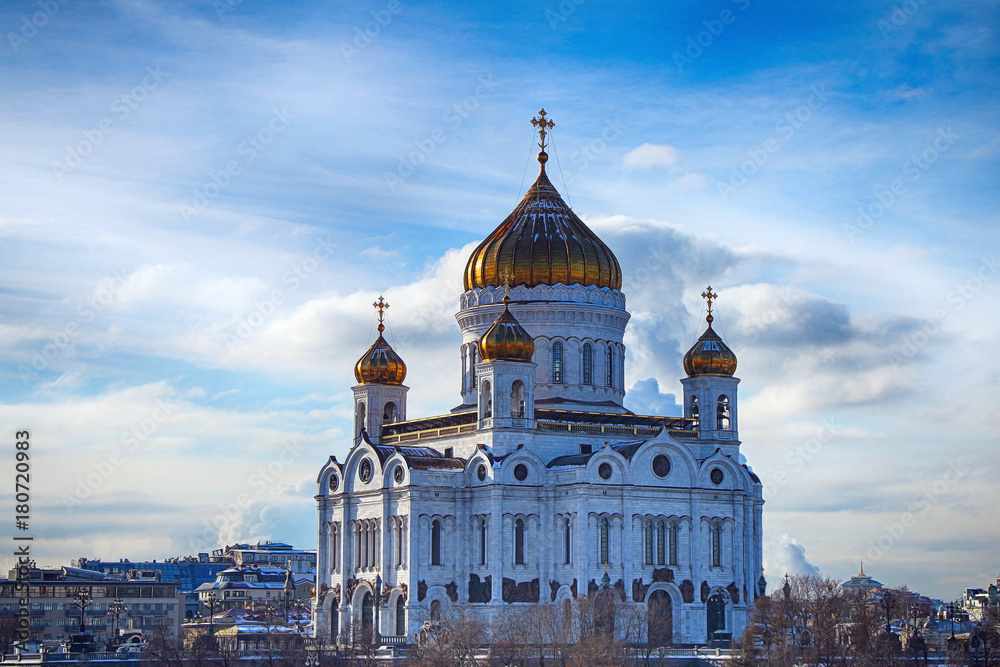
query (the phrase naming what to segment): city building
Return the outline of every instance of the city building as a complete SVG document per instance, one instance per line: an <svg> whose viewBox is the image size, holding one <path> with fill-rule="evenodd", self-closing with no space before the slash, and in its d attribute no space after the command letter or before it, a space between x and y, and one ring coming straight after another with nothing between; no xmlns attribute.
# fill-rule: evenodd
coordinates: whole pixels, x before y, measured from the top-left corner
<svg viewBox="0 0 1000 667"><path fill-rule="evenodd" d="M862 563L859 574L853 577L849 580L841 584L841 587L848 590L857 590L866 593L876 592L881 591L884 587L882 583L865 574Z"/></svg>
<svg viewBox="0 0 1000 667"><path fill-rule="evenodd" d="M255 545L243 544L236 544L212 551L211 559L213 563L226 562L238 566L254 566L292 570L295 574L315 573L316 563L316 551L295 549L290 545L278 542L267 541L259 542Z"/></svg>
<svg viewBox="0 0 1000 667"><path fill-rule="evenodd" d="M232 565L232 561L210 562L208 554L204 553L196 557L170 558L162 560L142 561L134 562L124 559L117 561L104 561L97 559L81 558L73 562L73 566L81 569L95 571L123 579L136 575L131 573L148 572L159 572L162 580L179 582L178 590L184 597L184 606L183 619L193 619L198 612L198 596L196 590L200 585L215 581L217 574Z"/></svg>
<svg viewBox="0 0 1000 667"><path fill-rule="evenodd" d="M114 642L120 635L132 632L142 632L144 636L179 637L184 604L178 581L164 581L157 571L121 579L93 571L71 567L43 568L32 567L28 573L30 608L30 641L54 647L65 643L81 628L81 612L86 631L92 633L98 646ZM7 616L19 612L19 595L15 593L18 571L11 570L7 579L0 579L0 614Z"/></svg>
<svg viewBox="0 0 1000 667"><path fill-rule="evenodd" d="M214 584L219 573L232 567L255 566L280 569L281 582L284 583L284 570L289 569L296 575L311 575L310 581L314 581L316 557L316 551L300 550L281 542L264 541L256 544L235 544L194 556L135 562L125 559L115 561L81 558L73 562L74 567L101 572L121 578L127 578L133 572L158 571L163 580L180 582L180 592L185 595L184 619L193 619L200 613L207 613L205 609L200 607L198 589L204 584ZM304 587L304 577L297 576L296 580L300 589Z"/></svg>
<svg viewBox="0 0 1000 667"><path fill-rule="evenodd" d="M965 589L962 599L961 605L972 621L979 622L986 616L987 610L991 608L996 609L1000 608L1000 577L998 577L995 584L990 584L987 589L975 588Z"/></svg>
<svg viewBox="0 0 1000 667"><path fill-rule="evenodd" d="M611 249L568 207L546 175L545 135L550 123L543 110L533 122L540 131L539 176L515 210L485 239L468 260L457 318L460 330L461 403L448 414L413 419L407 412L406 363L383 337L385 300L377 301L379 338L355 365L353 442L344 462L331 456L318 474L318 585L314 622L317 635L328 640L378 623L378 634L414 637L423 622L458 612L488 620L519 605L552 604L564 610L578 597L613 595L627 605L659 608L666 616L651 639L658 643L704 644L742 631L752 602L763 592L761 531L762 485L741 458L735 355L712 329L712 288L702 293L708 302L707 328L684 357L684 417L638 415L625 408L625 330L629 319L619 263Z"/></svg>
<svg viewBox="0 0 1000 667"><path fill-rule="evenodd" d="M199 614L205 616L232 609L243 609L254 610L265 606L275 609L283 609L287 606L293 610L310 601L315 584L315 576L310 573L294 573L288 569L253 566L232 566L219 572L215 581L200 585L196 590L199 601Z"/></svg>

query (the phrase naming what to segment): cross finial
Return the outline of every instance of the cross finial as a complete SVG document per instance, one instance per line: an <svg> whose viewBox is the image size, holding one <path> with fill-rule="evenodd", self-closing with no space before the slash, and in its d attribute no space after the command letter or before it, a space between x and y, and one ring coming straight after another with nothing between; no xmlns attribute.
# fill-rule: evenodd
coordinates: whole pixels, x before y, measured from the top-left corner
<svg viewBox="0 0 1000 667"><path fill-rule="evenodd" d="M701 297L707 301L708 314L706 319L710 325L714 319L712 315L712 309L713 301L718 298L718 294L713 291L711 286L709 285L705 292L701 293Z"/></svg>
<svg viewBox="0 0 1000 667"><path fill-rule="evenodd" d="M708 309L708 313L711 314L712 310L712 302L719 297L717 293L713 292L712 287L709 285L706 290L700 295L707 301Z"/></svg>
<svg viewBox="0 0 1000 667"><path fill-rule="evenodd" d="M538 129L540 139L539 146L544 154L546 144L545 139L548 133L547 131L554 127L555 123L551 120L546 118L546 112L543 107L539 112L537 117L533 117L531 120L531 124Z"/></svg>
<svg viewBox="0 0 1000 667"><path fill-rule="evenodd" d="M502 282L505 291L504 302L509 304L509 290L511 286L513 286L514 275L509 266L506 266L501 272L499 277Z"/></svg>
<svg viewBox="0 0 1000 667"><path fill-rule="evenodd" d="M377 301L372 304L374 308L378 310L378 315L379 319L378 330L380 334L384 331L384 326L383 322L384 316L384 310L389 309L389 303L383 300L383 296L380 295Z"/></svg>

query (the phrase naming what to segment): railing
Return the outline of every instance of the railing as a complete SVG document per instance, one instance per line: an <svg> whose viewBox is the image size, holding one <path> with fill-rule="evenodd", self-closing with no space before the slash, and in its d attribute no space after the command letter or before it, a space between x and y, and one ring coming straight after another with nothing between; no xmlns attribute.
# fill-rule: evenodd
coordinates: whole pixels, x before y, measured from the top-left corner
<svg viewBox="0 0 1000 667"><path fill-rule="evenodd" d="M538 430L560 431L577 433L594 434L629 435L653 437L662 430L658 427L638 426L626 426L610 424L601 425L597 424L557 422L537 421ZM667 429L668 434L676 438L700 438L700 432L696 431L677 429Z"/></svg>
<svg viewBox="0 0 1000 667"><path fill-rule="evenodd" d="M476 431L477 424L466 424L466 425L443 427L442 428L430 429L395 435L382 436L379 441L380 444L389 444L415 441L423 439L436 438L461 434Z"/></svg>
<svg viewBox="0 0 1000 667"><path fill-rule="evenodd" d="M379 643L382 645L391 646L398 645L404 645L408 643L408 637L405 635L400 636L384 635L379 635Z"/></svg>

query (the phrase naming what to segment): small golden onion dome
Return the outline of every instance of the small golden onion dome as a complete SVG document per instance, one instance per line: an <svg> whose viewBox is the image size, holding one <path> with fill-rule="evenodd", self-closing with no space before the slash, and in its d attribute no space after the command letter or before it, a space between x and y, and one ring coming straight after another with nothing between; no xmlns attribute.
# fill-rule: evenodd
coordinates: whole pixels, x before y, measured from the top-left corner
<svg viewBox="0 0 1000 667"><path fill-rule="evenodd" d="M737 357L732 351L712 329L713 316L709 314L706 319L708 327L692 348L684 355L683 366L688 377L709 375L724 376L733 376L737 367Z"/></svg>
<svg viewBox="0 0 1000 667"><path fill-rule="evenodd" d="M544 150L537 155L541 166L540 174L518 206L473 252L466 265L464 281L465 290L501 286L501 269L511 267L513 274L512 286L523 285L530 287L555 284L592 286L620 290L622 282L621 269L614 254L593 231L588 228L563 200L547 177L544 165L548 158Z"/></svg>
<svg viewBox="0 0 1000 667"><path fill-rule="evenodd" d="M384 326L381 322L378 326L379 337L355 365L355 376L359 384L378 384L401 385L406 375L406 366L404 362L383 337Z"/></svg>
<svg viewBox="0 0 1000 667"><path fill-rule="evenodd" d="M479 340L479 348L482 361L487 362L497 360L530 362L534 351L534 340L509 311L510 295L504 295L504 309L492 325Z"/></svg>

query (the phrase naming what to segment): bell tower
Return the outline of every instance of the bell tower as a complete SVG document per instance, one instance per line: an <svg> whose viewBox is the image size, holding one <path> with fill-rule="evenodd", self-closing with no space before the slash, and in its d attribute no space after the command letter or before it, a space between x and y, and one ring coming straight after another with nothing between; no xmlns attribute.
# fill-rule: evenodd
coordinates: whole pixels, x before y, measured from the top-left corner
<svg viewBox="0 0 1000 667"><path fill-rule="evenodd" d="M406 397L408 390L402 383L406 375L406 365L384 338L384 312L390 305L381 297L372 305L378 312L378 338L355 365L355 376L359 384L353 387L355 407L353 444L359 444L363 431L373 443L378 444L383 424L406 420Z"/></svg>
<svg viewBox="0 0 1000 667"><path fill-rule="evenodd" d="M687 377L680 380L684 388L684 417L697 419L702 441L718 441L718 445L729 444L739 445L738 427L737 388L740 380L734 376L737 365L737 357L712 328L712 303L719 297L710 286L701 295L707 302L707 329L684 357L683 364Z"/></svg>

